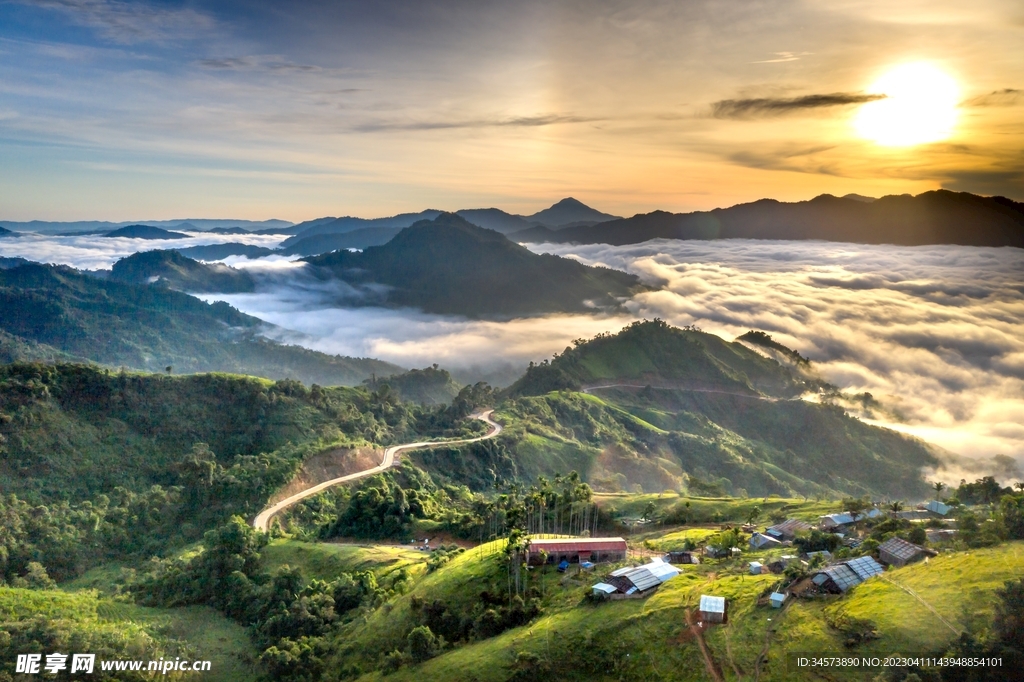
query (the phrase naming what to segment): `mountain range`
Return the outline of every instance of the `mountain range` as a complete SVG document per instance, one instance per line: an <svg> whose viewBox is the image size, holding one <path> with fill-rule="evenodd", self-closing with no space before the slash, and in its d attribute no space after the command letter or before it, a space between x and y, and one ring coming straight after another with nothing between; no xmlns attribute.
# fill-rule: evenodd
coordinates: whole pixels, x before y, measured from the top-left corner
<svg viewBox="0 0 1024 682"><path fill-rule="evenodd" d="M659 211L611 221L556 230L540 226L513 233L508 236L518 242L605 243L616 245L637 243L653 239L728 239L825 240L857 243L906 245L951 244L977 246L1009 246L1024 248L1024 204L1002 197L987 197L938 189L918 195L895 195L867 201L863 197L822 195L808 201L788 203L767 199L728 208L677 214Z"/></svg>
<svg viewBox="0 0 1024 682"><path fill-rule="evenodd" d="M574 260L546 254L535 254L498 233L472 224L456 214L442 214L433 220L422 220L403 230L385 245L370 247L361 252L337 251L302 260L368 293L362 304L420 308L426 312L488 318L555 312L583 312L618 305L618 301L644 289L637 277L620 271L584 265Z"/></svg>
<svg viewBox="0 0 1024 682"><path fill-rule="evenodd" d="M177 372L217 371L250 374L276 379L289 378L324 385L355 385L374 374L387 375L399 373L402 368L377 360L333 356L299 347L275 343L260 333L268 327L262 320L244 314L222 302L208 304L196 298L165 287L106 280L63 266L31 264L0 270L0 356L6 361L62 358L160 372L169 365ZM128 276L147 255L136 254L142 257L117 271Z"/></svg>

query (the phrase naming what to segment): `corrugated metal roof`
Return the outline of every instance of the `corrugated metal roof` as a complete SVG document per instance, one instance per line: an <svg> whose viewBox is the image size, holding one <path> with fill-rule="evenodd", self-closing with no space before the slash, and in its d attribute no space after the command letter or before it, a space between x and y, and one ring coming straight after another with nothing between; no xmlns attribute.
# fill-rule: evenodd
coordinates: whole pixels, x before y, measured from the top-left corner
<svg viewBox="0 0 1024 682"><path fill-rule="evenodd" d="M646 567L639 567L632 570L624 575L639 591L645 591L661 584L662 581Z"/></svg>
<svg viewBox="0 0 1024 682"><path fill-rule="evenodd" d="M840 564L823 569L821 573L826 575L831 578L838 588L843 592L863 581L855 571L845 564ZM821 584L816 580L816 584Z"/></svg>
<svg viewBox="0 0 1024 682"><path fill-rule="evenodd" d="M769 597L772 602L777 602L781 603L784 602L787 596L786 594L777 592L773 592Z"/></svg>
<svg viewBox="0 0 1024 682"><path fill-rule="evenodd" d="M655 562L644 566L644 567L658 578L661 583L680 574L681 570L670 564L659 562Z"/></svg>
<svg viewBox="0 0 1024 682"><path fill-rule="evenodd" d="M789 519L781 523L776 524L766 529L768 533L783 535L794 535L799 532L811 529L811 524L798 519Z"/></svg>
<svg viewBox="0 0 1024 682"><path fill-rule="evenodd" d="M905 560L910 560L924 551L921 547L897 537L893 537L881 544L878 548L879 553L885 552L895 557Z"/></svg>
<svg viewBox="0 0 1024 682"><path fill-rule="evenodd" d="M929 511L944 516L949 513L951 507L937 500L932 500L927 503L926 508Z"/></svg>
<svg viewBox="0 0 1024 682"><path fill-rule="evenodd" d="M596 592L601 592L605 594L611 594L617 591L617 587L602 582L592 586L592 590Z"/></svg>
<svg viewBox="0 0 1024 682"><path fill-rule="evenodd" d="M750 538L749 543L752 548L761 548L770 545L776 545L781 544L779 540L771 536L755 532Z"/></svg>
<svg viewBox="0 0 1024 682"><path fill-rule="evenodd" d="M872 556L863 556L844 563L858 575L861 580L866 580L872 576L884 573L884 569Z"/></svg>
<svg viewBox="0 0 1024 682"><path fill-rule="evenodd" d="M590 538L538 539L531 539L529 549L531 553L543 550L550 554L555 553L599 551L626 551L627 547L626 541L621 538L616 537L612 538Z"/></svg>
<svg viewBox="0 0 1024 682"><path fill-rule="evenodd" d="M612 571L610 575L615 577L619 577L624 576L631 571L635 567L626 566Z"/></svg>
<svg viewBox="0 0 1024 682"><path fill-rule="evenodd" d="M701 595L699 610L708 613L725 613L725 598L723 597L705 595Z"/></svg>

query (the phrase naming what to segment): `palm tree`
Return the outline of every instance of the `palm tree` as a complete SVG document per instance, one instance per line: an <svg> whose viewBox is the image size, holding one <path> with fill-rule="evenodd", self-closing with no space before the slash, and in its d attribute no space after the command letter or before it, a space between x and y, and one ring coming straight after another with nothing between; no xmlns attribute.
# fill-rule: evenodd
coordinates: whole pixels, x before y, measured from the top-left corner
<svg viewBox="0 0 1024 682"><path fill-rule="evenodd" d="M894 515L903 510L904 506L901 501L898 500L893 502L888 506L893 514Z"/></svg>
<svg viewBox="0 0 1024 682"><path fill-rule="evenodd" d="M1024 481L1017 481L1014 485L1020 492L1024 492Z"/></svg>
<svg viewBox="0 0 1024 682"><path fill-rule="evenodd" d="M941 500L941 492L947 487L944 483L936 481L932 484L932 488L935 490L937 499Z"/></svg>

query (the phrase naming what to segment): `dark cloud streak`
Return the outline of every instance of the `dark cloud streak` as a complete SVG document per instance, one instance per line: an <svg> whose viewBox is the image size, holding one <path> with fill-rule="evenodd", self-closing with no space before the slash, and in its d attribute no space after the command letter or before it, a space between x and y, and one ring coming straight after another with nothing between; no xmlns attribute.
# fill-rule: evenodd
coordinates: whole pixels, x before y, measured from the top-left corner
<svg viewBox="0 0 1024 682"><path fill-rule="evenodd" d="M758 98L721 100L712 104L712 117L722 119L747 119L779 116L801 111L864 103L884 99L886 95L879 95L856 93L839 93L809 95L793 98Z"/></svg>

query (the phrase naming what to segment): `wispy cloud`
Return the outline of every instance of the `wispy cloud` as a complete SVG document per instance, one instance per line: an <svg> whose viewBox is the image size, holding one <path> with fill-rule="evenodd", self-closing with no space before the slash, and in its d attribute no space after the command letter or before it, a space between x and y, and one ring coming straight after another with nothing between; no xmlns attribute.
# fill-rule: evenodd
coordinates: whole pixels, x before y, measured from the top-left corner
<svg viewBox="0 0 1024 682"><path fill-rule="evenodd" d="M167 8L144 2L129 2L121 0L16 0L22 4L65 12L75 23L95 28L105 37L114 42L126 44L150 41L163 42L196 37L201 33L214 27L215 22L211 16L190 8Z"/></svg>
<svg viewBox="0 0 1024 682"><path fill-rule="evenodd" d="M716 102L712 106L712 116L721 119L746 119L778 116L801 111L860 104L885 98L885 95L873 94L836 92L827 94L815 94L792 98L769 98L729 99Z"/></svg>
<svg viewBox="0 0 1024 682"><path fill-rule="evenodd" d="M285 71L312 72L321 71L320 67L313 65L297 63L287 60L279 56L245 56L241 57L230 57L208 58L198 60L198 65L206 69L217 70L246 71Z"/></svg>
<svg viewBox="0 0 1024 682"><path fill-rule="evenodd" d="M353 128L359 132L370 132L400 130L431 130L473 128L508 127L538 127L551 125L596 122L607 119L596 117L590 117L570 115L551 114L547 115L523 116L505 118L420 121L381 121L358 124Z"/></svg>
<svg viewBox="0 0 1024 682"><path fill-rule="evenodd" d="M961 103L961 106L976 107L1013 106L1024 102L1024 91L1012 88L1005 88L986 94L968 99Z"/></svg>
<svg viewBox="0 0 1024 682"><path fill-rule="evenodd" d="M796 61L805 56L814 54L810 52L793 52L785 51L772 53L777 57L771 59L750 62L754 64L778 63Z"/></svg>

